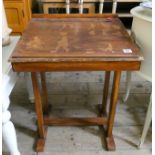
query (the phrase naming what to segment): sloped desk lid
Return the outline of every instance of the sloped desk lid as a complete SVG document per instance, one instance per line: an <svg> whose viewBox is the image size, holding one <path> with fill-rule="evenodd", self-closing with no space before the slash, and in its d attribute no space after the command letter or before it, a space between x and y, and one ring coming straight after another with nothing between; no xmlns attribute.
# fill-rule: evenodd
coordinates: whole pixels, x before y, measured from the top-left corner
<svg viewBox="0 0 155 155"><path fill-rule="evenodd" d="M81 18L82 17L70 18L65 17L63 18L34 18L30 21L28 26L17 45L10 59L13 62L38 61L51 61L55 60L57 61L62 60L64 61L68 59L73 60L79 59L85 61L89 59L99 60L104 59L104 61L111 59L116 59L126 60L127 58L133 61L142 60L141 54L138 48L131 40L123 25L117 17L112 15L110 16L102 16L90 17L92 18L86 16ZM124 49L131 49L132 53L124 53Z"/></svg>

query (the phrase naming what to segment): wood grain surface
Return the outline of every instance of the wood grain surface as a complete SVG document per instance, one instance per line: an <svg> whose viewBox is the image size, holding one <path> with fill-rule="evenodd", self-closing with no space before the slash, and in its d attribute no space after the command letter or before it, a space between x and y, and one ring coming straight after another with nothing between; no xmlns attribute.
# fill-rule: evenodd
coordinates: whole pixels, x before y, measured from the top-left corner
<svg viewBox="0 0 155 155"><path fill-rule="evenodd" d="M107 58L103 61L114 58L122 61L128 58L137 61L143 60L141 54L137 46L133 43L120 20L115 16L107 14L109 15L87 15L81 16L73 15L69 16L62 15L62 17L58 16L50 16L46 17L40 15L39 18L33 18L30 22L22 37L18 43L11 57L10 61L15 62L26 62L28 58L32 61L41 61L48 61L52 62L56 60L55 59L63 61L70 59L82 59L83 61L87 61L87 59L96 60L103 58ZM133 53L124 53L122 49L131 49Z"/></svg>

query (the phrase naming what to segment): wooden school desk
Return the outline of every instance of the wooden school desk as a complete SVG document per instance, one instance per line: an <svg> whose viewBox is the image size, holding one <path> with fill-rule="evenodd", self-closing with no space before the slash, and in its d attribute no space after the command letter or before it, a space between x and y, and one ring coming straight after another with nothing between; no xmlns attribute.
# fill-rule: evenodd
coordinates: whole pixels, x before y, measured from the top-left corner
<svg viewBox="0 0 155 155"><path fill-rule="evenodd" d="M27 28L23 34L14 51L10 58L14 72L31 72L35 99L35 106L38 124L38 138L36 147L36 151L43 151L46 138L47 128L50 125L103 125L107 126L106 137L107 150L115 150L115 145L113 135L112 133L118 96L119 86L121 74L121 71L126 70L139 70L140 64L143 59L137 46L133 43L121 22L120 21L117 16L109 14L101 15L53 15L44 15L34 15ZM45 80L44 72L48 72L57 71L106 71L103 98L102 108L100 117L76 118L50 118L47 113L49 108ZM114 70L113 84L109 109L107 112L107 99L109 84L110 72ZM42 90L40 93L38 82L37 72L40 72L41 76ZM44 104L42 104L42 97L43 97Z"/></svg>

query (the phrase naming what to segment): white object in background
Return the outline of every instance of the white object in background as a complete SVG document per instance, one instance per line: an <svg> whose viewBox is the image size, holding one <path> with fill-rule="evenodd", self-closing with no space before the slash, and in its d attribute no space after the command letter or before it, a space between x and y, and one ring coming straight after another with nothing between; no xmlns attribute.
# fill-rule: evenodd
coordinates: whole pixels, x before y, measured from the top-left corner
<svg viewBox="0 0 155 155"><path fill-rule="evenodd" d="M139 46L144 57L144 61L142 61L140 71L134 72L136 73L143 78L151 82L152 82L152 10L150 9L145 9L144 7L138 6L140 7L136 7L131 10L131 13L133 16L132 30L131 34L137 45ZM143 143L152 118L151 111L152 113L152 105L151 96L148 108L147 115L145 121L144 127L141 138L139 146L140 148ZM131 76L131 72L127 72L126 89L126 93L123 100L124 100L125 103L128 98L130 90Z"/></svg>
<svg viewBox="0 0 155 155"><path fill-rule="evenodd" d="M146 8L152 9L152 1L146 1L142 3L139 5Z"/></svg>
<svg viewBox="0 0 155 155"><path fill-rule="evenodd" d="M83 12L83 0L79 0L78 4L79 2L79 13L82 14Z"/></svg>
<svg viewBox="0 0 155 155"><path fill-rule="evenodd" d="M150 9L146 9L142 7L138 6L140 7L133 8L131 11L132 16L133 14L133 20L131 34L136 43L140 48L143 53L144 59L144 61L142 61L140 71L135 72L145 79L149 81L152 81L152 12ZM126 101L128 97L129 93L127 93L124 99L124 101ZM128 77L131 76L130 73L131 75L130 71L128 74ZM128 82L129 81L132 79L128 78ZM129 87L129 84L128 85ZM127 88L128 90L128 87Z"/></svg>
<svg viewBox="0 0 155 155"><path fill-rule="evenodd" d="M152 118L152 95L151 93L150 100L148 107L146 116L144 125L142 134L140 140L139 146L137 147L141 148L142 144L143 144L145 139L150 126Z"/></svg>
<svg viewBox="0 0 155 155"><path fill-rule="evenodd" d="M32 82L31 78L31 74L29 73L24 73L25 81L26 81L26 85L28 93L28 97L30 102L33 103L35 102L33 90Z"/></svg>
<svg viewBox="0 0 155 155"><path fill-rule="evenodd" d="M70 14L70 0L66 0L66 14Z"/></svg>
<svg viewBox="0 0 155 155"><path fill-rule="evenodd" d="M9 36L12 30L9 28L7 23L6 16L4 8L3 1L2 2L2 45L6 45L10 43L10 37Z"/></svg>
<svg viewBox="0 0 155 155"><path fill-rule="evenodd" d="M12 52L19 39L19 37L10 37L11 41L11 42L9 45L2 48L2 58L3 56L2 63L2 97L3 95L2 104L2 131L3 139L11 155L20 155L20 153L17 146L17 142L15 129L13 123L10 121L11 115L8 109L10 103L9 96L16 82L18 77L17 73L13 72L11 65L8 61L8 59Z"/></svg>
<svg viewBox="0 0 155 155"><path fill-rule="evenodd" d="M117 0L113 0L112 11L113 14L115 14L117 9Z"/></svg>
<svg viewBox="0 0 155 155"><path fill-rule="evenodd" d="M99 13L102 14L103 13L104 1L105 0L100 0L99 3L100 1L99 6Z"/></svg>

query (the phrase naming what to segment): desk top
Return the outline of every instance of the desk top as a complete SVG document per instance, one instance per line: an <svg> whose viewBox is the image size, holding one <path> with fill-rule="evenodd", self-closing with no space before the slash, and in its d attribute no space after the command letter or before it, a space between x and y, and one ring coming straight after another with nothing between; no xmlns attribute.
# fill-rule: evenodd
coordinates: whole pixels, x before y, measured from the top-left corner
<svg viewBox="0 0 155 155"><path fill-rule="evenodd" d="M52 16L41 18L34 18L30 21L28 26L17 45L10 59L11 62L46 62L71 60L72 61L76 60L81 61L87 61L91 60L96 61L100 60L107 61L141 61L143 58L140 52L138 47L133 43L123 25L119 19L115 16L111 15L86 15L82 16L78 15L68 15L58 16L50 15ZM123 49L132 49L127 51Z"/></svg>

